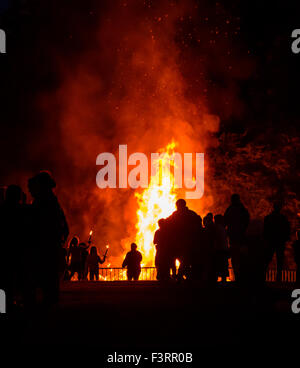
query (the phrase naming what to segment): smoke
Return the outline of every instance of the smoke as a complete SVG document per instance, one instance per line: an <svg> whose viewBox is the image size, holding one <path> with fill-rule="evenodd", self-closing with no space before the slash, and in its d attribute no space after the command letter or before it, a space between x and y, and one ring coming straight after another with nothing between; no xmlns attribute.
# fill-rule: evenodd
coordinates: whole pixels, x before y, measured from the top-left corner
<svg viewBox="0 0 300 368"><path fill-rule="evenodd" d="M90 229L94 230L93 239L102 253L106 244L110 244L111 263L118 265L129 243L135 236L137 202L132 189L99 189L96 185L96 156L102 152L116 153L120 144L127 144L129 153L142 152L149 156L174 140L178 143L177 152L205 152L205 189L203 199L189 201L188 205L202 215L209 211L223 213L233 190L239 192L252 217L262 217L270 210L272 197L282 182L286 182L283 191L291 196L290 213L295 213L299 204L295 198L296 188L291 176L295 171L295 149L300 146L298 138L292 139L288 132L273 139L272 121L265 116L259 116L252 111L254 106L261 110L262 98L269 93L251 87L242 89L244 83L256 78L257 61L240 35L241 19L233 9L227 10L219 3L212 4L208 1L147 1L97 1L91 0L62 6L60 2L30 3L31 7L21 12L31 19L22 22L35 34L40 30L38 35L29 42L27 28L27 39L19 39L18 49L23 50L19 58L25 66L15 69L22 81L22 111L27 117L27 126L22 126L23 116L17 117L19 135L13 139L21 148L18 154L8 155L8 144L3 138L1 163L5 164L8 157L14 157L5 182L19 182L25 188L27 178L40 169L51 169L57 182L57 194L65 210L70 226L71 234L78 234L82 241L87 240ZM33 14L38 14L37 21Z"/></svg>
<svg viewBox="0 0 300 368"><path fill-rule="evenodd" d="M166 1L159 2L159 6L152 6L135 1L110 3L97 29L85 51L78 56L71 65L60 64L61 81L60 86L54 93L41 99L41 104L48 114L47 131L51 131L52 118L57 118L57 114L50 115L52 110L59 111L59 129L57 137L60 144L59 154L55 154L55 146L49 147L55 160L55 173L59 186L59 196L66 209L72 233L78 233L84 241L90 229L94 230L95 242L101 250L109 242L112 256L123 255L128 240L134 240L137 204L133 189L100 189L96 186L95 177L99 168L95 164L97 155L102 152L111 152L116 154L120 144L127 144L129 152L142 152L149 155L164 147L173 140L178 143L178 152L205 152L207 147L217 144L211 134L218 130L219 118L211 114L201 98L191 100L187 96L188 87L180 67L180 48L176 39L176 33L185 16L193 9L193 3L183 2L176 4Z"/></svg>

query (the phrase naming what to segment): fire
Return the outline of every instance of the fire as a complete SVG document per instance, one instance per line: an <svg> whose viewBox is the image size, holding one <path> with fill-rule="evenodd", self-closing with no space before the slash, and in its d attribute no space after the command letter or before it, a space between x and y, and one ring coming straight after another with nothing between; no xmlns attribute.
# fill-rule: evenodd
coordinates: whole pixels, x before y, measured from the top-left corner
<svg viewBox="0 0 300 368"><path fill-rule="evenodd" d="M149 186L141 193L136 193L135 196L137 197L139 207L137 211L137 216L138 220L136 226L137 232L135 241L143 254L143 265L150 266L154 266L155 248L153 242L154 234L158 227L158 219L165 218L172 214L176 208L175 204L177 199L176 196L176 191L174 183L174 175L172 171L172 161L170 162L173 155L176 144L175 142L170 142L162 152L158 161L159 165L159 169L156 175L151 176Z"/></svg>
<svg viewBox="0 0 300 368"><path fill-rule="evenodd" d="M93 232L92 229L89 233L90 237L91 236Z"/></svg>

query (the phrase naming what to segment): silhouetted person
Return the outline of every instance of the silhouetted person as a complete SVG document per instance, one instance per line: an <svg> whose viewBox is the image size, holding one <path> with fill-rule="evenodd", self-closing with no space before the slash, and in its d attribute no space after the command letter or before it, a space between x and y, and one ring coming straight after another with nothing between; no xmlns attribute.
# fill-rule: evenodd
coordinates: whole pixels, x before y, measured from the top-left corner
<svg viewBox="0 0 300 368"><path fill-rule="evenodd" d="M191 273L192 255L192 251L194 244L198 243L199 226L200 216L193 211L188 208L184 199L177 199L176 206L177 210L173 212L171 216L167 218L169 228L170 240L172 242L173 246L172 246L175 257L180 260L180 266L178 272L178 278L182 279L184 275L187 278L189 278Z"/></svg>
<svg viewBox="0 0 300 368"><path fill-rule="evenodd" d="M282 204L280 201L275 201L273 207L273 211L268 215L264 219L264 238L267 243L268 255L267 264L269 264L275 252L276 253L277 269L277 281L282 281L282 273L284 258L284 254L285 246L286 242L290 239L290 225L285 215L281 214Z"/></svg>
<svg viewBox="0 0 300 368"><path fill-rule="evenodd" d="M86 261L89 254L88 250L88 246L83 242L79 244L80 252L81 252L80 254L81 272L80 270L81 275L81 279L84 280L87 278L87 272Z"/></svg>
<svg viewBox="0 0 300 368"><path fill-rule="evenodd" d="M215 246L214 263L216 274L216 279L221 276L221 282L226 283L226 277L229 276L228 267L228 259L229 253L227 235L224 223L224 219L222 215L219 214L214 216L215 228Z"/></svg>
<svg viewBox="0 0 300 368"><path fill-rule="evenodd" d="M134 242L131 245L131 251L128 252L122 264L123 268L127 267L127 279L130 281L135 280L136 282L139 278L139 276L141 271L141 267L142 255L138 250L137 252L137 246Z"/></svg>
<svg viewBox="0 0 300 368"><path fill-rule="evenodd" d="M207 283L211 284L215 283L216 279L216 274L214 260L215 262L216 234L216 228L214 223L213 214L209 212L203 219L203 235L202 239L206 252L205 263L203 272L204 272L203 276L203 280Z"/></svg>
<svg viewBox="0 0 300 368"><path fill-rule="evenodd" d="M4 203L0 207L0 285L0 289L4 290L6 294L7 306L7 311L9 312L12 306L17 287L18 271L21 265L21 253L20 255L22 241L23 229L23 215L21 201L22 195L22 191L20 187L16 185L9 185L6 191Z"/></svg>
<svg viewBox="0 0 300 368"><path fill-rule="evenodd" d="M76 235L70 240L68 252L69 269L70 273L69 277L70 281L76 272L78 276L78 280L82 280L82 269L81 254L81 250L79 246L79 239Z"/></svg>
<svg viewBox="0 0 300 368"><path fill-rule="evenodd" d="M292 245L294 253L294 260L296 264L296 280L298 284L300 281L300 230L297 230L296 235L296 240Z"/></svg>
<svg viewBox="0 0 300 368"><path fill-rule="evenodd" d="M59 297L59 264L61 247L66 240L69 233L68 227L64 213L53 191L56 185L49 173L44 171L39 173L28 181L28 187L33 199L32 208L34 212L34 220L36 232L35 234L36 244L36 261L38 280L42 289L43 295L43 301L45 305L51 305L57 302Z"/></svg>
<svg viewBox="0 0 300 368"><path fill-rule="evenodd" d="M97 252L97 248L94 246L92 246L88 255L87 260L87 267L89 275L89 280L92 281L96 280L97 282L99 279L99 264L103 264L105 261L105 255L102 260L101 258Z"/></svg>
<svg viewBox="0 0 300 368"><path fill-rule="evenodd" d="M227 229L227 233L229 238L231 260L236 282L237 281L240 281L241 254L245 241L246 232L249 222L250 218L248 210L244 206L241 202L238 194L233 194L231 197L231 204L225 212L224 217L224 222Z"/></svg>
<svg viewBox="0 0 300 368"><path fill-rule="evenodd" d="M155 265L157 269L157 280L168 280L170 277L170 269L172 269L172 273L175 277L176 272L175 259L171 251L170 246L170 237L168 229L168 223L166 219L161 219L158 221L159 229L155 233L153 243L155 244L156 248Z"/></svg>

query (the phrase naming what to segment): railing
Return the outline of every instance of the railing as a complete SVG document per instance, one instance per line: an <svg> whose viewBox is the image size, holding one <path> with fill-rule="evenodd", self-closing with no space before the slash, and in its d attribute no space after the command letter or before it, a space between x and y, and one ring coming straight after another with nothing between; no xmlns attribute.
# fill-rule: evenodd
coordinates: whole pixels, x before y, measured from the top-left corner
<svg viewBox="0 0 300 368"><path fill-rule="evenodd" d="M127 279L126 273L126 269L122 268L99 268L99 281L126 281ZM156 281L156 276L157 272L156 267L142 267L140 276L138 280L149 281ZM296 282L296 270L290 269L292 270L282 270L282 282ZM266 273L266 282L275 282L277 273L275 269L269 269ZM234 281L234 274L232 269L230 266L229 270L229 274L228 281Z"/></svg>
<svg viewBox="0 0 300 368"><path fill-rule="evenodd" d="M99 268L99 280L102 281L123 281L127 280L127 273L126 269L122 268ZM142 267L141 270L140 277L139 275L139 280L151 281L155 281L156 279L156 273L157 275L156 267Z"/></svg>
<svg viewBox="0 0 300 368"><path fill-rule="evenodd" d="M282 278L281 278L283 282L295 282L296 280L296 270L290 269L292 270L283 270L282 273ZM266 274L266 281L269 282L275 282L276 280L277 271L273 269L269 269Z"/></svg>

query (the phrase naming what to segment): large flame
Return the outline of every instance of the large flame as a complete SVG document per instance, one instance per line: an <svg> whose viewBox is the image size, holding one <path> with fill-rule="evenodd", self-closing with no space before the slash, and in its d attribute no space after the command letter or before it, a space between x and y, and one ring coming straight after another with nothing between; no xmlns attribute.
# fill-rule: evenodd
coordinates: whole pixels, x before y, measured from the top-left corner
<svg viewBox="0 0 300 368"><path fill-rule="evenodd" d="M172 159L176 142L170 142L163 151L162 149L158 162L159 168L157 174L150 177L149 186L141 193L136 193L139 207L137 211L137 216L138 220L136 226L137 230L136 241L143 254L143 265L153 266L155 254L155 248L153 242L154 234L158 227L158 219L165 218L172 214L176 207L176 192L174 176L172 168L174 165Z"/></svg>

